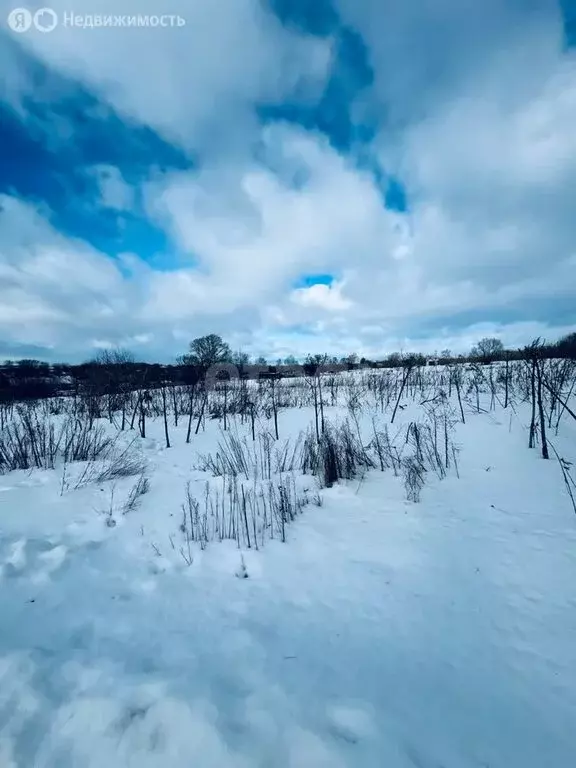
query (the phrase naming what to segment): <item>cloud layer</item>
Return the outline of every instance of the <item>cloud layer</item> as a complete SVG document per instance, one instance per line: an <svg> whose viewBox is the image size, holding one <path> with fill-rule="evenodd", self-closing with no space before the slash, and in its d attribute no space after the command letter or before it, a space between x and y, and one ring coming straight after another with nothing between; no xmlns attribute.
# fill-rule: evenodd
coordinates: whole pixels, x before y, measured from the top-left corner
<svg viewBox="0 0 576 768"><path fill-rule="evenodd" d="M336 0L313 17L295 0L273 7L254 0L218 0L213 3L177 1L161 12L179 15L187 21L182 28L58 28L51 33L4 34L2 107L11 127L10 144L30 150L13 152L0 206L0 351L39 348L51 359L87 357L98 346L121 344L148 358L171 359L196 335L214 330L253 354L280 355L321 351L378 355L401 348L466 350L480 335L497 334L510 344L524 344L539 335L552 339L576 325L576 54L567 44L560 6L545 0L530 5L510 0L481 4L451 0L432 3ZM123 0L122 6L102 0L74 13L158 14L153 3ZM402 193L407 205L391 204L391 184ZM322 274L332 278L316 282L301 278ZM67 5L51 4L62 15ZM30 174L31 152L38 160Z"/></svg>

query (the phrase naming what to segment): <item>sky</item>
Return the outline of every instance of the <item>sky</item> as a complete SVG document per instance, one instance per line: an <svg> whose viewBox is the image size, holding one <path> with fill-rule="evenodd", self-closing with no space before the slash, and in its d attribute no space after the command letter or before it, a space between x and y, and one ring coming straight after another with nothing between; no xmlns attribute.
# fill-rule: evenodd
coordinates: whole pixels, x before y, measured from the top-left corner
<svg viewBox="0 0 576 768"><path fill-rule="evenodd" d="M552 341L576 329L576 0L239 0L50 0L59 22L53 31L12 32L6 20L15 3L0 2L0 358L33 357L50 361L81 361L105 348L122 346L143 360L173 361L196 336L217 332L235 349L270 358L317 353L379 357L394 351L467 351L480 337L495 336L514 347L538 337ZM63 16L175 15L185 23L159 27L66 27Z"/></svg>

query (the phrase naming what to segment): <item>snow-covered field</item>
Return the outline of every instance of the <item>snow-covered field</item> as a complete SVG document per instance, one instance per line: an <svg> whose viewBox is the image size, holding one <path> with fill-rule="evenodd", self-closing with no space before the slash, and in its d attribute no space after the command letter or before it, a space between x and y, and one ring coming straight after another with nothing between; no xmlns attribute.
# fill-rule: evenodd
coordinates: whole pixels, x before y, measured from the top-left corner
<svg viewBox="0 0 576 768"><path fill-rule="evenodd" d="M186 444L187 416L168 413L170 448L166 448L163 418L150 414L144 439L134 430L121 432L117 444L129 444L144 474L102 479L85 463L55 461L55 469L16 470L0 475L0 768L572 768L576 761L576 518L557 457L542 460L539 448L527 449L531 408L517 384L504 410L500 385L495 399L487 390L463 389L463 424L455 391L433 370L438 383L405 388L393 426L390 422L401 380L388 372L386 388L324 385L325 421L335 425L348 419L351 431L375 458L374 436L390 434L392 465L362 471L327 488L297 463L278 476L277 457L301 450L306 430L313 437L315 416L311 397L285 401L279 386L278 441L259 436L274 432L273 415L264 405L257 413L253 443L250 419L229 413L227 420L205 418ZM418 502L406 498L410 451L419 449L409 424L432 425L430 407L437 413L439 462L435 472L428 466ZM209 461L233 436L255 460L247 476L216 475ZM548 436L561 457L576 459L576 423L565 415ZM95 423L112 435L118 431L103 418ZM266 444L273 463L267 472Z"/></svg>

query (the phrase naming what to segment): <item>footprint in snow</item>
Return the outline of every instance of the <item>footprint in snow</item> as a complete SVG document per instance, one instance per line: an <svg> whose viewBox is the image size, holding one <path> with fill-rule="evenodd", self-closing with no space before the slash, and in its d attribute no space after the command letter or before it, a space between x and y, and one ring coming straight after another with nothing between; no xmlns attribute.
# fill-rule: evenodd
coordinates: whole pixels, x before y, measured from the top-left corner
<svg viewBox="0 0 576 768"><path fill-rule="evenodd" d="M0 576L6 579L22 578L29 577L32 582L37 584L47 581L52 573L58 570L65 561L68 551L66 546L59 544L55 544L43 539L20 539L11 544L7 558L4 563L0 563Z"/></svg>

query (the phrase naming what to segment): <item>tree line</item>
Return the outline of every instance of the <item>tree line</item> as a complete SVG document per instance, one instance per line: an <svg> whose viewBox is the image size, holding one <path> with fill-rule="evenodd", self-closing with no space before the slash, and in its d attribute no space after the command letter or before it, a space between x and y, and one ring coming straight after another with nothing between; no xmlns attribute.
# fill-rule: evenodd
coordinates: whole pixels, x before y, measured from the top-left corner
<svg viewBox="0 0 576 768"><path fill-rule="evenodd" d="M461 363L475 363L486 364L494 362L533 359L534 344L520 349L506 349L498 338L483 338L465 355L453 355L448 349L428 356L418 353L393 353L380 360L372 360L353 354L338 358L320 353L306 356L302 361L292 355L272 361L262 356L252 360L249 355L241 351L235 351L218 335L210 334L191 341L187 352L178 358L174 364L147 363L138 361L131 352L122 349L104 350L95 357L81 364L52 364L30 359L0 363L0 402L52 397L60 394L77 395L89 392L96 395L116 394L142 388L156 388L166 385L188 385L197 383L211 370L218 369L223 378L232 375L248 378L279 377L290 375L314 375L319 369L350 370L357 368L412 368L429 364L447 365ZM576 333L571 333L552 345L537 341L538 356L542 359L562 358L576 359Z"/></svg>

